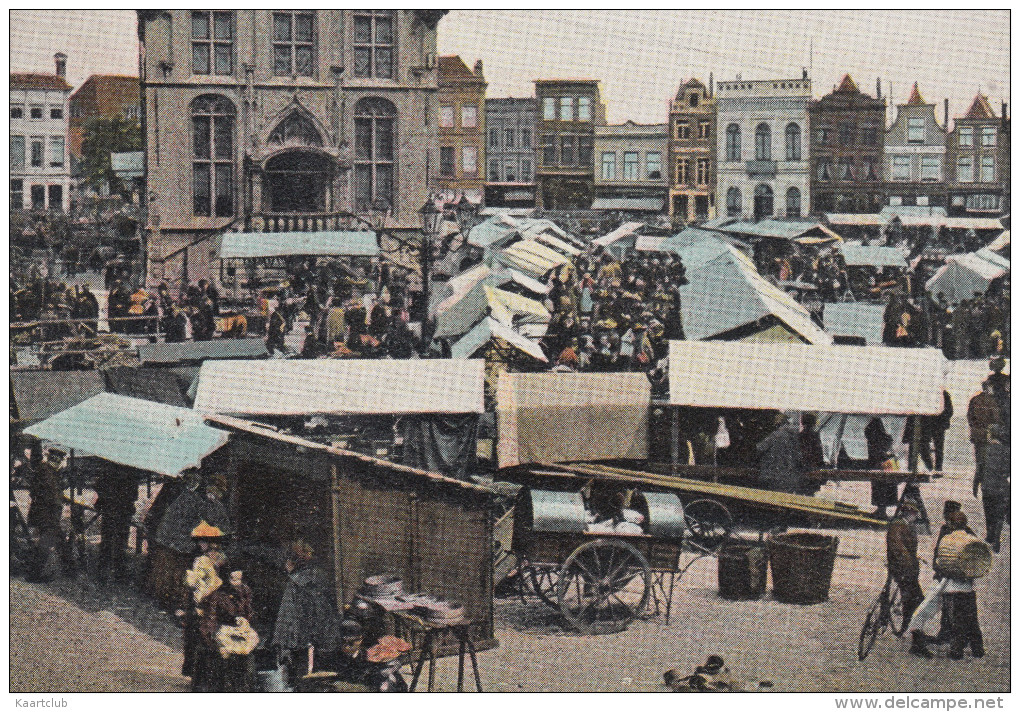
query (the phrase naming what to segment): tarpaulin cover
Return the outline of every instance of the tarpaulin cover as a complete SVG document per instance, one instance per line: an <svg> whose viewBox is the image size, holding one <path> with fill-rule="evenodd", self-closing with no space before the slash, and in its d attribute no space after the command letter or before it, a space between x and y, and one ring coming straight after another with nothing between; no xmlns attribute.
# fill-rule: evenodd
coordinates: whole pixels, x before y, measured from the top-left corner
<svg viewBox="0 0 1020 712"><path fill-rule="evenodd" d="M843 256L847 266L870 266L879 268L890 267L907 268L907 262L902 252L897 248L873 245L865 246L844 244L838 248Z"/></svg>
<svg viewBox="0 0 1020 712"><path fill-rule="evenodd" d="M335 232L232 233L225 233L221 236L218 254L219 259L291 256L375 256L379 254L379 247L376 233L365 231L341 231Z"/></svg>
<svg viewBox="0 0 1020 712"><path fill-rule="evenodd" d="M243 339L220 339L204 341L173 343L142 344L138 346L140 363L161 363L165 364L212 359L258 358L268 356L268 351L262 338L245 338Z"/></svg>
<svg viewBox="0 0 1020 712"><path fill-rule="evenodd" d="M887 224L891 218L877 214L858 214L836 213L826 213L824 217L827 222L832 225L861 226L881 226Z"/></svg>
<svg viewBox="0 0 1020 712"><path fill-rule="evenodd" d="M522 240L495 254L496 259L506 266L515 268L535 278L540 278L552 269L570 261L568 257L544 245L532 240Z"/></svg>
<svg viewBox="0 0 1020 712"><path fill-rule="evenodd" d="M500 468L525 463L548 463L587 460L642 459L647 457L648 412L651 401L650 383L644 373L501 373L498 380L496 409L499 435L497 454Z"/></svg>
<svg viewBox="0 0 1020 712"><path fill-rule="evenodd" d="M984 293L994 280L1005 275L1009 270L997 263L982 258L976 253L949 256L946 262L928 281L925 286L929 294L936 295L941 292L950 304L958 304L964 299L972 299L975 292Z"/></svg>
<svg viewBox="0 0 1020 712"><path fill-rule="evenodd" d="M881 304L855 303L824 303L823 318L826 332L834 336L852 336L863 337L868 344L880 345L882 341L883 330L884 326L883 317L885 306Z"/></svg>
<svg viewBox="0 0 1020 712"><path fill-rule="evenodd" d="M819 418L818 434L822 443L823 457L828 465L835 467L840 443L849 460L866 461L868 457L867 442L864 432L873 415L825 414ZM903 416L883 416L881 419L886 430L893 439L894 450L901 452L906 446L901 442L907 418Z"/></svg>
<svg viewBox="0 0 1020 712"><path fill-rule="evenodd" d="M762 343L671 341L669 360L670 403L674 405L733 408L819 411L859 414L911 414L934 415L943 410L943 392L947 363L941 351L932 347L927 349Z"/></svg>
<svg viewBox="0 0 1020 712"><path fill-rule="evenodd" d="M598 245L604 247L608 246L619 240L632 237L636 237L638 230L645 225L641 222L627 222L607 234L597 238L593 242Z"/></svg>
<svg viewBox="0 0 1020 712"><path fill-rule="evenodd" d="M168 476L178 476L186 468L199 466L203 458L226 443L228 435L225 431L209 427L198 413L191 410L109 393L101 393L27 429L26 433L87 455L93 455L112 462Z"/></svg>
<svg viewBox="0 0 1020 712"><path fill-rule="evenodd" d="M40 420L65 410L105 391L106 387L102 372L94 370L87 371L12 371L10 377L13 398L19 420L24 421Z"/></svg>
<svg viewBox="0 0 1020 712"><path fill-rule="evenodd" d="M473 468L476 459L478 414L460 415L416 415L403 418L403 463L408 466L439 473L465 480Z"/></svg>
<svg viewBox="0 0 1020 712"><path fill-rule="evenodd" d="M453 359L403 360L346 360L321 359L315 360L211 361L202 365L194 408L201 412L234 415L388 414L439 413L481 413L484 409L484 361Z"/></svg>
<svg viewBox="0 0 1020 712"><path fill-rule="evenodd" d="M497 338L501 339L517 349L542 362L547 362L547 358L538 344L491 317L486 317L471 330L451 346L451 358L469 358L492 339Z"/></svg>
<svg viewBox="0 0 1020 712"><path fill-rule="evenodd" d="M534 323L547 324L552 316L541 302L510 292L492 287L483 282L477 284L457 301L447 306L437 315L435 336L441 338L461 335L469 331L482 319L489 316L509 326L519 323Z"/></svg>

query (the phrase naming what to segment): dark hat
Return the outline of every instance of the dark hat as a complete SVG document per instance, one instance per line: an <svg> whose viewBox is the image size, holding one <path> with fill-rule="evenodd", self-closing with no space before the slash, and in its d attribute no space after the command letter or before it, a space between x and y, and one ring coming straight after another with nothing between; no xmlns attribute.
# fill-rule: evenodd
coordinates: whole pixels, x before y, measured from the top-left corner
<svg viewBox="0 0 1020 712"><path fill-rule="evenodd" d="M954 500L947 500L944 504L943 513L943 517L947 522L950 515L961 510L963 505L959 502Z"/></svg>
<svg viewBox="0 0 1020 712"><path fill-rule="evenodd" d="M947 518L947 523L955 529L962 529L968 526L968 519L965 513L961 511L956 511L951 513Z"/></svg>
<svg viewBox="0 0 1020 712"><path fill-rule="evenodd" d="M341 634L344 641L353 641L363 638L363 628L357 621L350 619L344 619L341 624Z"/></svg>

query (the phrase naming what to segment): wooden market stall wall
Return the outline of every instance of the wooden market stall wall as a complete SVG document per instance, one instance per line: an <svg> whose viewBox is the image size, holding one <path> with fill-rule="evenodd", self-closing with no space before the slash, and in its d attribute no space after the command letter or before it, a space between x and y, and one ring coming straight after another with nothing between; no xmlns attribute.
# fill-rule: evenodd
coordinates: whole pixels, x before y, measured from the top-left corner
<svg viewBox="0 0 1020 712"><path fill-rule="evenodd" d="M425 593L464 604L479 649L494 646L491 490L478 485L335 448L274 431L255 423L225 416L206 415L211 424L231 430L229 476L231 487L231 513L242 550L248 552L256 606L268 625L273 621L286 580L280 562L274 562L269 552L279 552L287 542L301 537L315 549L317 560L334 579L338 606L350 603L367 576L386 573L403 578L405 591Z"/></svg>

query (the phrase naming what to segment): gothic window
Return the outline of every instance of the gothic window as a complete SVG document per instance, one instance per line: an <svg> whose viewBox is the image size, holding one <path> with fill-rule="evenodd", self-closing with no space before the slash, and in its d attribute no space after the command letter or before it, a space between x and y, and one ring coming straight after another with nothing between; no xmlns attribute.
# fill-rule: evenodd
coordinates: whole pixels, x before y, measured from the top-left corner
<svg viewBox="0 0 1020 712"><path fill-rule="evenodd" d="M310 119L300 113L295 111L278 124L269 137L269 143L281 146L297 145L301 146L322 147L323 143L322 137Z"/></svg>
<svg viewBox="0 0 1020 712"><path fill-rule="evenodd" d="M395 16L393 10L367 10L354 12L354 76L393 79L395 58Z"/></svg>
<svg viewBox="0 0 1020 712"><path fill-rule="evenodd" d="M286 11L273 13L274 76L314 76L315 38L315 18L313 13L305 12Z"/></svg>
<svg viewBox="0 0 1020 712"><path fill-rule="evenodd" d="M358 101L354 110L355 132L354 180L355 206L357 210L364 211L375 208L386 209L392 207L394 200L396 130L396 109L392 103L384 99L366 98Z"/></svg>
<svg viewBox="0 0 1020 712"><path fill-rule="evenodd" d="M192 73L198 75L231 75L233 70L234 12L192 11L191 16L192 56Z"/></svg>
<svg viewBox="0 0 1020 712"><path fill-rule="evenodd" d="M234 215L234 131L236 111L234 105L226 98L214 95L203 95L192 101L191 112L193 143L193 213L197 216L229 217Z"/></svg>

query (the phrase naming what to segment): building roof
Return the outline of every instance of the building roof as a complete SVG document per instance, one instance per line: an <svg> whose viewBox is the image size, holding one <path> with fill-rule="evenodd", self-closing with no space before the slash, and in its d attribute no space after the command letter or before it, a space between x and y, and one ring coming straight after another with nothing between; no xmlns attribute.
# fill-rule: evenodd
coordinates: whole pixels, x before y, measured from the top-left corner
<svg viewBox="0 0 1020 712"><path fill-rule="evenodd" d="M227 442L228 432L207 426L200 414L189 409L108 393L102 393L26 429L26 433L58 444L84 455L93 455L112 462L167 476L179 476L183 470L200 465L203 458Z"/></svg>
<svg viewBox="0 0 1020 712"><path fill-rule="evenodd" d="M94 87L97 93L108 87L111 88L134 90L140 94L141 89L140 84L140 78L136 76L112 74L93 74L86 79L71 95L71 101L74 102L81 92L86 91Z"/></svg>
<svg viewBox="0 0 1020 712"><path fill-rule="evenodd" d="M64 78L56 75L36 73L10 73L10 84L9 88L12 90L38 90L61 91L69 91L73 88Z"/></svg>
<svg viewBox="0 0 1020 712"><path fill-rule="evenodd" d="M438 57L438 75L440 83L449 80L472 80L480 82L484 81L483 77L473 73L459 55L443 55Z"/></svg>
<svg viewBox="0 0 1020 712"><path fill-rule="evenodd" d="M860 91L856 84L848 73L844 75L844 76L839 86L835 91L841 93L859 93Z"/></svg>
<svg viewBox="0 0 1020 712"><path fill-rule="evenodd" d="M966 119L993 119L997 118L986 96L980 93L975 96L971 106L964 117Z"/></svg>
<svg viewBox="0 0 1020 712"><path fill-rule="evenodd" d="M913 86L912 91L906 105L924 105L928 104L924 100L922 96L919 91L918 83L916 81Z"/></svg>
<svg viewBox="0 0 1020 712"><path fill-rule="evenodd" d="M832 412L856 414L935 415L943 410L943 390L947 363L940 349L926 349L770 343L670 341L670 403L674 405Z"/></svg>
<svg viewBox="0 0 1020 712"><path fill-rule="evenodd" d="M362 415L440 413L480 413L484 411L484 360L440 359L412 360L335 359L295 360L274 359L262 361L210 361L202 365L194 407L198 412L230 415L277 415L354 414Z"/></svg>

